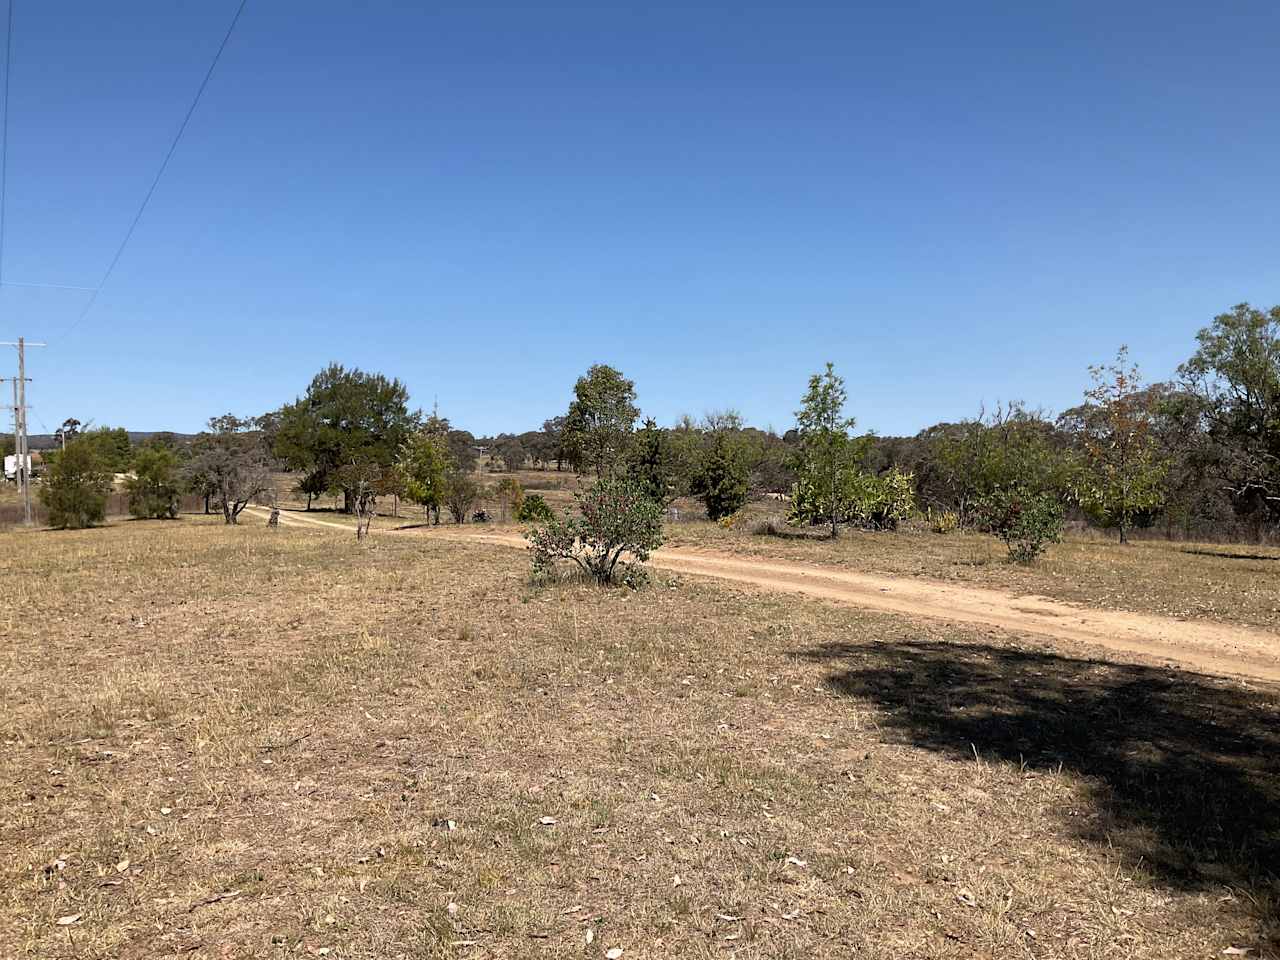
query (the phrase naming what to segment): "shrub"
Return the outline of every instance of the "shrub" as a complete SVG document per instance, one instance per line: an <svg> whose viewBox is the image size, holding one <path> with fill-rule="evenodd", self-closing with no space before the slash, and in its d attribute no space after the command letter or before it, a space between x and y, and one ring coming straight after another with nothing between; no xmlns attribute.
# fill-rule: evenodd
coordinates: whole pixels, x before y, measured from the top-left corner
<svg viewBox="0 0 1280 960"><path fill-rule="evenodd" d="M456 524L464 523L471 508L479 498L481 494L480 486L470 475L459 471L452 471L446 476L444 500Z"/></svg>
<svg viewBox="0 0 1280 960"><path fill-rule="evenodd" d="M555 516L553 511L540 494L529 494L524 499L516 516L517 520L523 522L542 522L554 520Z"/></svg>
<svg viewBox="0 0 1280 960"><path fill-rule="evenodd" d="M720 527L727 530L735 529L735 527L742 518L742 514L736 512L721 517L717 522Z"/></svg>
<svg viewBox="0 0 1280 960"><path fill-rule="evenodd" d="M871 530L891 530L910 517L915 507L914 494L914 480L911 474L893 468L880 476L854 470L843 471L839 476L835 493L837 501L835 515L839 522ZM832 515L830 503L830 489L826 480L807 472L795 486L789 520L794 523L819 524L830 522Z"/></svg>
<svg viewBox="0 0 1280 960"><path fill-rule="evenodd" d="M107 498L112 482L112 475L96 444L78 439L68 444L64 450L50 455L50 464L40 491L40 498L48 511L50 525L57 528L82 529L104 521Z"/></svg>
<svg viewBox="0 0 1280 960"><path fill-rule="evenodd" d="M152 519L175 518L178 514L180 495L177 473L178 467L177 457L172 451L162 448L144 448L139 450L134 459L133 474L126 482L129 499L129 510L131 515L140 519Z"/></svg>
<svg viewBox="0 0 1280 960"><path fill-rule="evenodd" d="M940 511L936 513L930 510L928 517L930 528L934 533L944 535L957 531L960 526L960 516L956 511L950 510Z"/></svg>
<svg viewBox="0 0 1280 960"><path fill-rule="evenodd" d="M624 479L605 478L599 481L584 493L575 495L580 515L551 520L544 525L526 534L531 544L532 563L535 575L551 574L560 560L571 560L586 574L602 585L623 581L634 584L640 574L634 565L644 563L662 540L662 508L648 497L639 485ZM635 563L618 565L624 554L629 554Z"/></svg>
<svg viewBox="0 0 1280 960"><path fill-rule="evenodd" d="M718 434L705 454L695 481L696 493L706 506L708 518L717 521L732 516L747 502L749 472L737 447L727 434Z"/></svg>
<svg viewBox="0 0 1280 960"><path fill-rule="evenodd" d="M1043 553L1049 543L1061 541L1064 519L1061 503L1052 494L1031 492L1022 487L998 488L978 503L979 526L1005 542L1011 560L1020 563L1030 563Z"/></svg>

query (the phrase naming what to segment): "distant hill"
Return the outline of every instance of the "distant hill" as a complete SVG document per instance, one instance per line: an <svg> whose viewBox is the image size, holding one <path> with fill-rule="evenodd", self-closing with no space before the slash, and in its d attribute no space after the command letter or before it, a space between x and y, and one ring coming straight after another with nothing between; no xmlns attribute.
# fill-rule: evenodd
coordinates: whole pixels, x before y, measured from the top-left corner
<svg viewBox="0 0 1280 960"><path fill-rule="evenodd" d="M169 434L180 442L189 442L195 438L196 434L187 434L168 431L129 431L128 434L131 445L141 444L154 437L161 434ZM28 434L30 450L35 451L53 449L59 446L60 442L57 436L53 434Z"/></svg>

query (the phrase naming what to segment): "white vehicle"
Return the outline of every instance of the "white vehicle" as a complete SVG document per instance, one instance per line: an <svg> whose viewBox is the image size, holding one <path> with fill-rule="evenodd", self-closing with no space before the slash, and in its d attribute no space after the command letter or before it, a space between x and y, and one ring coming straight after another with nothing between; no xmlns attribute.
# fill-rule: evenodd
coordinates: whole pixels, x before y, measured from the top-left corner
<svg viewBox="0 0 1280 960"><path fill-rule="evenodd" d="M4 461L4 474L5 480L9 481L16 482L18 473L19 459L16 454L10 454L5 456ZM30 475L31 463L31 457L29 453L27 456L27 463L28 475Z"/></svg>

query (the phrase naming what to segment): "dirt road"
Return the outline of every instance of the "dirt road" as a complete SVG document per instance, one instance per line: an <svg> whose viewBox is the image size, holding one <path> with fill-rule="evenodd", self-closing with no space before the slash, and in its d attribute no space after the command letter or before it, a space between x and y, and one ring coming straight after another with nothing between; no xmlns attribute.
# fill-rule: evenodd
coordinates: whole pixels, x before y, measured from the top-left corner
<svg viewBox="0 0 1280 960"><path fill-rule="evenodd" d="M1255 629L1205 621L1190 621L1122 611L1093 609L1035 596L1019 596L986 588L920 579L879 576L824 566L689 550L656 550L650 562L659 569L751 585L769 590L793 592L868 609L1044 636L1069 643L1154 658L1201 672L1248 676L1280 683L1280 636ZM403 533L434 538L458 539L519 548L527 546L519 536L438 527ZM284 511L283 523L337 528L351 535L353 527Z"/></svg>

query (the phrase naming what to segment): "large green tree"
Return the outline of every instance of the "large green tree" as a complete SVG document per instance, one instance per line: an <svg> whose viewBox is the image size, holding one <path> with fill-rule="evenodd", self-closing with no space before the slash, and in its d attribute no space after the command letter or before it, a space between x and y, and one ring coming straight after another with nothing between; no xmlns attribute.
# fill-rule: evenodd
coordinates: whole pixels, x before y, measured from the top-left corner
<svg viewBox="0 0 1280 960"><path fill-rule="evenodd" d="M598 364L592 366L584 376L578 379L563 429L563 441L571 462L580 473L593 472L599 478L612 475L627 452L636 420L639 415L634 384L613 367Z"/></svg>
<svg viewBox="0 0 1280 960"><path fill-rule="evenodd" d="M1243 303L1214 318L1212 324L1198 332L1198 351L1178 369L1186 389L1196 399L1203 429L1209 445L1209 462L1213 473L1228 492L1240 514L1253 514L1273 520L1280 519L1280 305L1264 311Z"/></svg>
<svg viewBox="0 0 1280 960"><path fill-rule="evenodd" d="M419 424L421 415L408 409L408 389L398 380L334 363L315 375L304 396L282 408L272 424L274 453L291 469L308 474L310 486L343 491L345 511L354 509L355 490L341 478L350 464L373 465L390 470L397 460L400 449Z"/></svg>

